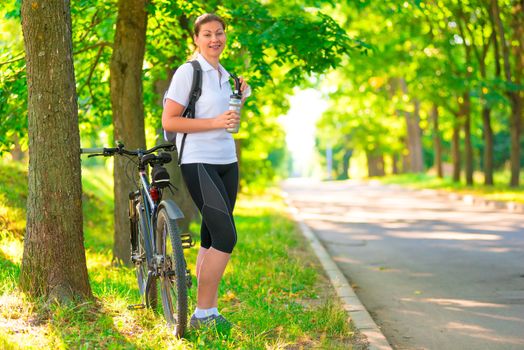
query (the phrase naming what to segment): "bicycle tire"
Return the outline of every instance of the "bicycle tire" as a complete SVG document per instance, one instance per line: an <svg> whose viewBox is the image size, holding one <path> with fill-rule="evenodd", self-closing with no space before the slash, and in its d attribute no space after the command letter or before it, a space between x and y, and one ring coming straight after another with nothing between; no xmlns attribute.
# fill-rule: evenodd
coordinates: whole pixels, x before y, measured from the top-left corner
<svg viewBox="0 0 524 350"><path fill-rule="evenodd" d="M164 316L168 324L174 327L174 332L177 337L182 337L187 327L188 305L188 300L186 274L186 266L180 233L176 220L170 218L166 209L162 208L158 211L156 233L157 252L163 256L163 265L161 269L162 273L158 281Z"/></svg>
<svg viewBox="0 0 524 350"><path fill-rule="evenodd" d="M156 290L156 284L154 280L150 282L151 285L147 296L146 293L148 280L149 266L148 268L147 250L145 242L145 234L148 234L147 224L145 220L145 215L139 208L137 208L138 214L138 220L136 220L138 237L137 242L137 251L136 253L139 259L135 263L135 269L139 291L143 304L150 308L156 309L158 302ZM152 276L150 277L154 279L156 277Z"/></svg>

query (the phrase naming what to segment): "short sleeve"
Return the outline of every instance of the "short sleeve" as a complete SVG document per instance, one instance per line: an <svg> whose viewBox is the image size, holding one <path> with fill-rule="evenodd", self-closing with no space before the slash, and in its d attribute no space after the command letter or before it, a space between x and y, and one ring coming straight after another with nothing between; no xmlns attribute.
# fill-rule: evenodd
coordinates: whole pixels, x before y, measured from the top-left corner
<svg viewBox="0 0 524 350"><path fill-rule="evenodd" d="M193 69L191 63L185 63L177 69L172 79L169 87L164 96L164 105L166 99L170 99L186 107L189 101L189 96L192 84L193 74Z"/></svg>

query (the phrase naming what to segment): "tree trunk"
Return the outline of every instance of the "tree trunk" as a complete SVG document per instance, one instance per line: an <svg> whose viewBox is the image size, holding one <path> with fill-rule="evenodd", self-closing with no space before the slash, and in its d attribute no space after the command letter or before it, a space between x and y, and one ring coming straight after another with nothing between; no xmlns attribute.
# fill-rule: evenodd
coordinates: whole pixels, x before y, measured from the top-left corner
<svg viewBox="0 0 524 350"><path fill-rule="evenodd" d="M414 111L413 113L405 111L404 113L406 122L407 136L407 145L409 153L408 156L408 166L410 172L423 172L424 169L422 151L422 145L420 124L419 107L419 102L415 100L414 105Z"/></svg>
<svg viewBox="0 0 524 350"><path fill-rule="evenodd" d="M366 152L367 159L368 173L368 177L380 176L384 176L385 175L384 166L384 159L382 154L378 155L370 153L371 152Z"/></svg>
<svg viewBox="0 0 524 350"><path fill-rule="evenodd" d="M493 140L493 133L491 125L491 109L485 103L482 108L483 129L484 143L484 156L483 158L484 162L483 166L484 174L484 184L491 187L494 183L493 176L493 151L494 147Z"/></svg>
<svg viewBox="0 0 524 350"><path fill-rule="evenodd" d="M123 142L126 148L145 148L144 112L142 92L142 69L145 50L145 45L147 21L146 0L118 0L118 15L110 71L111 99L113 116L114 140ZM114 160L114 198L115 202L114 239L113 255L115 263L130 264L130 249L128 212L128 193L136 188L134 177L126 174L127 159L117 156Z"/></svg>
<svg viewBox="0 0 524 350"><path fill-rule="evenodd" d="M398 153L395 152L392 156L392 173L395 174L395 175L400 173L398 167L399 158Z"/></svg>
<svg viewBox="0 0 524 350"><path fill-rule="evenodd" d="M493 151L494 147L493 140L493 133L491 125L491 110L486 99L486 94L481 89L482 116L483 126L484 152L483 159L484 184L491 187L494 183L493 178ZM484 60L479 61L480 66L481 78L485 81L487 76L486 72L486 68Z"/></svg>
<svg viewBox="0 0 524 350"><path fill-rule="evenodd" d="M473 183L473 151L471 141L471 104L470 99L469 92L463 92L463 101L461 111L463 118L464 122L464 126L465 156L465 166L466 184L471 186Z"/></svg>
<svg viewBox="0 0 524 350"><path fill-rule="evenodd" d="M512 21L513 35L513 42L517 43L516 45L512 45L513 49L513 55L515 59L514 81L517 86L522 86L522 76L524 72L524 0L514 2ZM524 91L520 90L512 93L514 100L512 106L512 120L517 133L512 139L512 145L514 161L512 161L512 180L511 185L517 187L520 183L520 156L522 151L521 146L522 130L524 102Z"/></svg>
<svg viewBox="0 0 524 350"><path fill-rule="evenodd" d="M189 232L190 223L196 220L200 220L198 209L195 205L191 197L184 181L179 167L177 166L178 162L178 157L177 152L172 152L173 161L165 165L170 175L171 183L179 190L173 194L170 190L164 191L163 195L165 199L172 199L178 204L184 215L184 219L180 220L179 225L183 232ZM174 72L170 68L167 72L167 80L159 80L155 82L155 91L159 97L157 103L163 107L163 97L168 88ZM191 30L189 26L189 19L183 14L178 17L178 23L183 33L182 37L184 41L190 40L190 36ZM172 57L170 62L184 62L186 58L178 57ZM159 142L164 144L163 129L159 129Z"/></svg>
<svg viewBox="0 0 524 350"><path fill-rule="evenodd" d="M27 214L27 223L20 279L20 287L32 296L61 301L66 301L76 298L91 298L91 290L89 285L83 241L82 220L80 153L80 142L78 124L78 112L72 52L71 18L69 1L23 1L21 11L27 67L29 159Z"/></svg>
<svg viewBox="0 0 524 350"><path fill-rule="evenodd" d="M353 152L351 151L353 150L346 150L344 153L343 157L342 168L342 175L341 179L348 179L349 177L349 170L350 160Z"/></svg>
<svg viewBox="0 0 524 350"><path fill-rule="evenodd" d="M463 118L465 155L465 166L466 184L471 186L473 183L473 153L471 141L471 115L470 88L469 84L471 80L471 74L473 66L471 56L472 47L476 54L478 53L474 41L473 35L471 35L471 40L467 40L465 28L471 34L472 34L468 26L468 19L463 10L459 5L458 10L458 15L464 23L457 22L460 35L463 38L464 42L463 46L465 51L465 64L467 68L465 75L466 89L462 94L462 101L459 101L459 107L461 117Z"/></svg>
<svg viewBox="0 0 524 350"><path fill-rule="evenodd" d="M420 124L420 117L419 113L420 103L416 98L414 101L414 112L412 113L404 111L404 113L406 124L407 145L409 153L408 157L408 166L410 172L423 172L424 168L422 150L422 144ZM403 94L407 95L408 92L406 83L404 79L399 79Z"/></svg>
<svg viewBox="0 0 524 350"><path fill-rule="evenodd" d="M515 187L519 186L520 168L520 138L521 132L522 106L520 92L507 89L506 93L510 101L511 105L510 131L511 139L511 150L510 154L511 172L510 186ZM512 79L510 64L510 49L505 37L504 27L500 15L498 0L491 0L491 8L493 17L502 48L502 54L506 84L511 85L518 82L513 82ZM522 5L516 2L514 6L513 22L515 26L513 30L516 35L522 35ZM519 64L522 71L522 55L521 38L516 37L518 44L515 49L517 54L519 51L521 56L516 58L516 71L518 72Z"/></svg>
<svg viewBox="0 0 524 350"><path fill-rule="evenodd" d="M411 121L412 134L413 151L412 160L414 165L413 170L416 172L423 172L424 170L423 150L422 141L422 131L420 127L420 102L417 98L414 101L414 108L413 117Z"/></svg>
<svg viewBox="0 0 524 350"><path fill-rule="evenodd" d="M431 114L433 125L433 142L435 155L435 159L434 164L438 178L443 178L442 159L442 150L440 133L439 126L439 117L438 106L434 103Z"/></svg>
<svg viewBox="0 0 524 350"><path fill-rule="evenodd" d="M10 153L11 153L12 158L14 162L15 161L19 162L23 161L26 156L26 154L22 149L20 143L19 138L15 133L14 138L14 143L13 141L14 146Z"/></svg>
<svg viewBox="0 0 524 350"><path fill-rule="evenodd" d="M453 182L460 182L461 166L460 143L460 115L456 114L454 117L453 129L452 142L452 152L453 174Z"/></svg>
<svg viewBox="0 0 524 350"><path fill-rule="evenodd" d="M189 232L189 226L192 221L200 219L198 209L195 205L184 182L180 169L177 165L178 163L177 151L171 153L173 160L165 166L170 175L171 183L179 190L174 193L168 190L163 191L163 199L172 199L178 204L184 215L184 219L180 220L179 226L183 232ZM160 97L158 103L163 106L163 96L168 87L174 72L168 72L168 79L156 81L155 86L155 91L158 95ZM163 129L159 129L159 143L165 143L163 133ZM182 137L181 133L178 137Z"/></svg>

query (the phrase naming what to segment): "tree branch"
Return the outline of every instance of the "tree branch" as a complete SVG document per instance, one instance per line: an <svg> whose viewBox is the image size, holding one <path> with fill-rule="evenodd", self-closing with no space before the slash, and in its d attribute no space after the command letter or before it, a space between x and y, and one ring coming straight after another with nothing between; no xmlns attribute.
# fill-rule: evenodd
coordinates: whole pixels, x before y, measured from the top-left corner
<svg viewBox="0 0 524 350"><path fill-rule="evenodd" d="M94 64L91 66L86 82L77 90L80 91L86 86L89 86L90 94L93 95L92 92L90 85L90 82L91 80L95 69L98 64L99 61L104 48L104 46L100 46L95 59Z"/></svg>
<svg viewBox="0 0 524 350"><path fill-rule="evenodd" d="M89 26L87 29L79 39L79 42L83 42L84 40L88 35L91 31L91 29L95 27L101 21L95 21L99 12L99 9L97 9L93 15Z"/></svg>
<svg viewBox="0 0 524 350"><path fill-rule="evenodd" d="M88 46L74 52L73 54L75 55L98 47L102 48L107 46L112 48L112 43L104 41L100 42L99 42L90 46Z"/></svg>
<svg viewBox="0 0 524 350"><path fill-rule="evenodd" d="M24 55L16 58L14 58L10 60L2 62L0 62L0 66L7 64L13 63L18 61L26 59L25 58L25 53Z"/></svg>

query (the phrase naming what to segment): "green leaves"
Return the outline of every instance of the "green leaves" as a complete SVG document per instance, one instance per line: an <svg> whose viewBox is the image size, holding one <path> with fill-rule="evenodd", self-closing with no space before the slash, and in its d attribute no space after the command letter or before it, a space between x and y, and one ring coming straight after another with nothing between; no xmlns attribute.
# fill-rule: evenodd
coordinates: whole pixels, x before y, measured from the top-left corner
<svg viewBox="0 0 524 350"><path fill-rule="evenodd" d="M7 4L4 4L5 8L4 9L5 12L4 17L6 19L20 19L21 11L21 4L22 0L17 0L15 1L7 2Z"/></svg>
<svg viewBox="0 0 524 350"><path fill-rule="evenodd" d="M312 75L323 74L340 65L349 54L368 51L370 46L349 36L341 26L321 9L334 4L334 1L310 0L284 1L280 0L265 1L249 0L240 2L231 0L213 1L156 0L148 3L148 25L146 55L144 64L143 87L147 130L159 130L162 108L159 101L165 90L166 80L175 69L187 60L194 50L193 37L193 23L197 16L205 12L215 12L225 18L227 23L228 46L221 59L222 64L228 69L246 78L255 92L245 106L242 129L243 159L246 169L259 169L246 177L249 182L262 174L267 178L273 177L278 164L285 161L285 149L284 134L277 122L277 117L288 109L287 95L291 94L294 87L309 84ZM79 0L72 2L73 40L81 136L87 141L95 143L108 142L107 135L111 135L112 119L109 92L109 70L116 19L117 0ZM26 94L24 60L1 66L0 87L0 111L2 118L0 129L0 147L9 148L13 141L13 133L23 140L26 128L25 108ZM12 47L19 47L17 54L23 55L22 37L18 34L4 42L0 40L0 62L14 59ZM18 28L20 0L9 0L0 12L0 16L7 18Z"/></svg>

